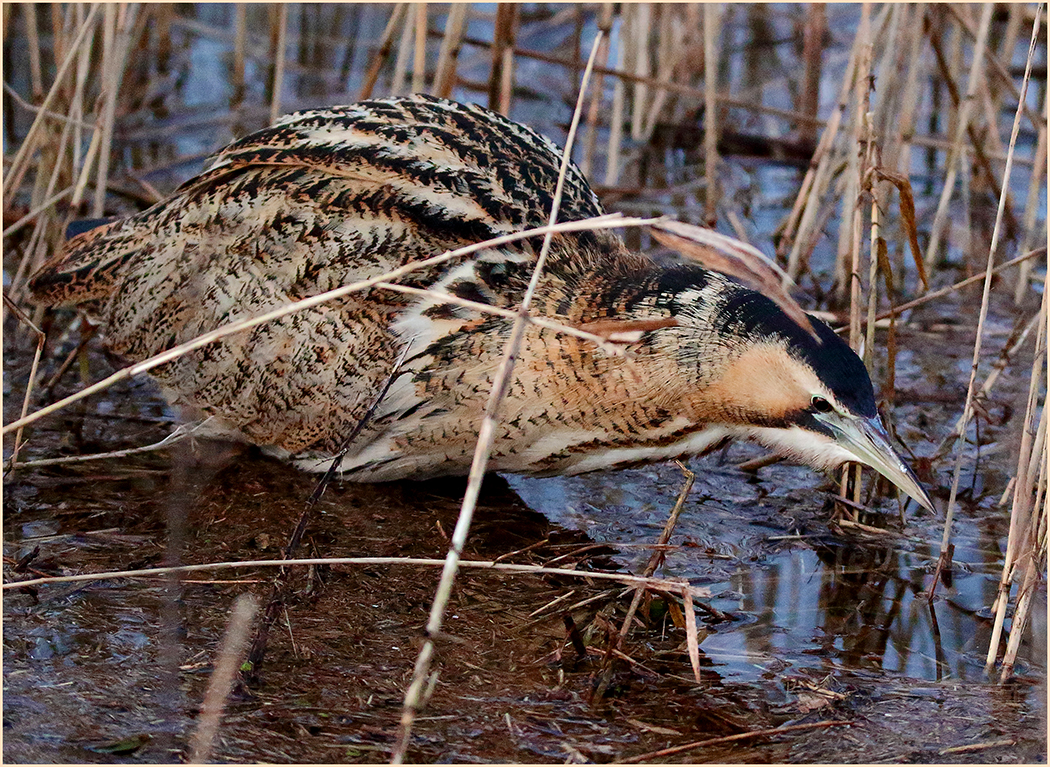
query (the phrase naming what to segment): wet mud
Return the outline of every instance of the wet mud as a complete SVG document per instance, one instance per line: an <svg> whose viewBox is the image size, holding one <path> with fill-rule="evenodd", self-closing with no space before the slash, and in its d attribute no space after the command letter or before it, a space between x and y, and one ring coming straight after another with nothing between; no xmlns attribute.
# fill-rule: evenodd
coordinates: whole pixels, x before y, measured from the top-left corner
<svg viewBox="0 0 1050 767"><path fill-rule="evenodd" d="M760 453L743 445L689 464L698 476L659 575L684 577L710 591L713 614L699 609L701 681L693 678L677 603L665 593L649 593L624 645L613 647L633 592L604 580L462 571L438 646L437 681L415 728L409 759L421 762L614 762L636 757L655 762L1045 762L1045 610L1036 615L1015 680L1002 687L985 678L982 667L1009 516L995 505L1009 475L1009 410L1014 393L1007 384L986 407L985 450L955 528L956 562L952 584L927 601L943 520L907 506L902 527L896 501L871 499L862 522L877 531L837 524L827 499L833 484L808 470L783 464L744 473L736 464ZM54 585L4 593L4 759L8 762L166 762L184 759L232 603L243 592L269 597L274 569L190 573L180 580L157 578ZM161 451L119 459L17 471L5 483L4 582L36 576L279 557L318 480L242 446L189 440ZM294 571L255 682L237 689L222 721L215 759L240 762L379 762L388 760L438 575L436 567L332 565ZM661 465L638 470L551 479L489 478L464 558L640 573L684 481L679 467ZM312 512L300 556L443 558L458 512L462 481L378 485L332 484ZM120 385L80 409L40 422L22 460L147 445L171 432L174 418L148 381ZM960 365L942 356L951 334L941 328L916 337L900 377L897 413L901 437L921 454L942 437L964 393L930 384ZM4 415L17 413L29 360L10 348ZM943 504L950 468L942 462L925 468L923 477ZM780 727L788 730L664 754L661 749ZM110 370L103 355L91 355L92 376Z"/></svg>

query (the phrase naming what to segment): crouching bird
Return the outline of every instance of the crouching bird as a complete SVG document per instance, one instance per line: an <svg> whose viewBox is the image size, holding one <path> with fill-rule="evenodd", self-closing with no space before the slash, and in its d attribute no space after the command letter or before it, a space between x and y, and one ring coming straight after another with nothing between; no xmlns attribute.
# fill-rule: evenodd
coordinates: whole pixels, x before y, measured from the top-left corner
<svg viewBox="0 0 1050 767"><path fill-rule="evenodd" d="M530 129L479 107L418 95L296 113L229 146L215 157L208 169L148 211L80 233L32 279L33 294L43 304L76 306L101 329L109 350L136 362L221 326L469 244L547 224L560 165L559 148ZM530 323L504 400L489 467L496 471L533 474L570 474L698 454L729 437L748 438L819 469L854 460L869 465L927 508L931 500L893 448L879 418L869 377L857 355L818 319L794 318L772 299L694 263L665 267L631 251L609 230L556 234L530 312L576 328L627 327L624 355L613 355L589 340ZM376 288L282 317L210 344L152 370L171 399L226 431L314 470L323 469L354 433L339 467L350 481L377 481L465 474L512 320L441 300L443 294L503 309L517 309L536 261L541 239L534 237L410 272L400 283L430 292L422 297ZM571 221L602 215L602 206L577 167L568 172L558 220Z"/></svg>

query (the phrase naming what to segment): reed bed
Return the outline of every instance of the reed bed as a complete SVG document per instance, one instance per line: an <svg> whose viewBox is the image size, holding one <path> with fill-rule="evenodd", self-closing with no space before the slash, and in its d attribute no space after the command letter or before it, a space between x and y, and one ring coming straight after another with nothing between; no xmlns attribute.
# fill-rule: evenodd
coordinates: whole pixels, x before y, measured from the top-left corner
<svg viewBox="0 0 1050 767"><path fill-rule="evenodd" d="M1046 255L1031 255L1046 238L1046 37L1042 5L973 5L727 6L598 3L558 9L508 4L394 4L332 8L301 5L213 7L191 18L177 5L5 5L5 145L3 190L6 345L31 349L45 330L53 339L70 320L29 303L26 282L45 259L58 252L70 221L143 209L197 169L197 158L297 107L420 91L483 103L561 139L578 96L584 102L582 137L571 150L612 208L641 215L665 215L755 237L751 206L762 204L740 179L755 167L796 166L798 194L774 201L783 214L764 250L773 251L810 306L833 313L873 369L884 370L883 390L891 404L899 328L918 307L944 301L976 280L984 281L967 395L957 426L933 462L954 468L939 569L951 568L951 526L961 468L974 460L980 409L1003 376L1028 378L1028 400L1016 420L1016 470L1010 486L1011 522L987 664L1008 679L1038 583L1045 580L1047 543L1046 334ZM22 418L4 427L6 469L17 472L23 428L74 400L45 407L36 401L37 353ZM202 42L222 47L225 80L203 107L195 86L207 90L192 55ZM994 350L983 319L989 311L1020 317L1026 332ZM857 471L843 476L842 496L861 504L866 486ZM83 389L82 397L160 362L150 360ZM418 707L430 660L420 661L406 713ZM594 83L587 92L582 57L602 33L590 59ZM787 44L773 40L771 29L787 26L794 30ZM889 318L886 349L876 349L876 330ZM469 529L469 512L453 539L461 545ZM632 245L651 244L636 229L627 233ZM439 598L430 619L436 633L443 607ZM220 329L195 343L203 344L237 328ZM60 361L44 354L43 369L53 371ZM768 57L798 66L762 66ZM989 367L989 352L1006 361Z"/></svg>

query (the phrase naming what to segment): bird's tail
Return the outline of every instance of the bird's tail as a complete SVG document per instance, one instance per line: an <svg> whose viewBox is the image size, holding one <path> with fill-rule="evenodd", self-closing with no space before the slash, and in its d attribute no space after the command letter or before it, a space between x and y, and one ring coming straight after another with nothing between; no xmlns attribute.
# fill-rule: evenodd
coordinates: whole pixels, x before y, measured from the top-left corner
<svg viewBox="0 0 1050 767"><path fill-rule="evenodd" d="M67 230L68 239L63 248L34 274L30 282L30 289L34 298L38 303L50 305L77 305L105 298L113 289L122 266L143 245L133 217L129 219L95 219L72 223Z"/></svg>

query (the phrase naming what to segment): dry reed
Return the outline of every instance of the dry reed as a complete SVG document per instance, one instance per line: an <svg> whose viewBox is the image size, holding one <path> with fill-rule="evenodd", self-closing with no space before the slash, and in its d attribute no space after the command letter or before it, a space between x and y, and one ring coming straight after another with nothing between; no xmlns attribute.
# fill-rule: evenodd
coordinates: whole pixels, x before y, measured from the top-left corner
<svg viewBox="0 0 1050 767"><path fill-rule="evenodd" d="M519 315L511 327L500 364L493 379L491 390L480 427L467 485L438 588L432 604L425 632L426 637L417 658L411 681L405 695L397 741L391 761L396 764L403 763L410 743L413 722L422 702L423 689L429 678L430 667L435 649L434 641L440 631L476 506L498 424L498 410L509 386L516 356L528 322L530 305L539 283L554 234L549 231L544 237L530 280L518 308ZM569 167L574 138L581 116L587 85L597 53L599 39L596 38L581 83L581 88L563 153L557 185L553 193L548 225L553 228L557 222L566 173Z"/></svg>
<svg viewBox="0 0 1050 767"><path fill-rule="evenodd" d="M687 71L695 29L682 23L692 17L675 6L602 4L597 10L576 11L575 56L523 47L518 6L499 4L491 41L466 37L471 5L449 6L443 30L427 30L427 6L394 5L360 80L360 99L377 95L380 75L387 93L426 89L445 97L471 90L459 53L465 45L485 50L490 66L480 85L494 109L510 112L519 63L524 58L578 74L580 37L585 13L597 13L601 40L588 65L599 77L587 114L582 165L589 171L605 161L605 186L645 186L647 179L631 175L660 123L682 124L689 108L704 104L705 220L718 222L718 191L726 161L717 143L729 109L783 122L801 138L817 144L776 248L794 279L811 270L810 258L834 212L834 197L843 191L839 286L849 292L850 339L856 346L863 326L865 357L873 355L875 322L925 305L982 279L982 326L994 275L1018 264L1013 296L1020 303L1030 300L1046 151L1046 102L1037 115L1017 88L1008 68L1024 14L1013 5L1000 47L992 45L991 4L974 21L965 7L884 6L867 29L860 27L850 47L837 98L822 120L818 87L831 59L824 39L825 9L811 6L804 20L802 81L792 110L769 105L719 74L716 11L703 9L703 87ZM39 261L57 245L65 219L89 200L94 214L103 214L119 155L118 118L126 110L125 72L136 31L152 18L150 6L51 6L51 62L36 32L44 6L20 9L28 44L28 95L10 94L34 117L13 156L4 160L4 242L29 234L6 292L15 303L24 302L24 283ZM949 209L957 185L974 198L971 181L988 184L999 195L1000 205L985 272L879 312L878 275L904 289L904 269L893 275L883 244L894 224L878 185L864 170L878 164L877 146L889 171L909 176L919 151L929 150L942 192L934 211L920 210L915 215L931 234L925 256L931 279L944 271L937 259L951 232ZM1017 606L1001 674L1009 676L1038 575L1046 570L1046 414L1040 403L1046 344L1045 285L1041 312L1031 323L1039 329L1012 498L1010 536L996 606L997 623L988 662L995 663L1012 583L1017 585ZM207 119L236 126L261 105L250 103L245 75L248 65L265 55L271 74L260 118L274 119L298 98L281 90L287 72L299 72L284 54L292 40L285 8L272 15L269 56L249 31L248 13L238 5L233 25L230 114ZM280 315L273 314L231 325L121 371L49 407L28 413L41 348L39 339L20 419L4 426L4 435L16 431L12 465L22 448L21 429L43 416L198 347ZM1018 245L1023 255L994 266L1001 222L1009 238L1012 216L1006 177L1011 164L1032 166ZM942 548L947 546L981 349L981 328L974 344L971 376L958 434L955 469ZM392 282L408 272L400 270L286 307L286 313L367 288L411 291ZM1008 100L1019 105L1007 154L997 148L996 110ZM422 652L404 710L412 712L433 680ZM1038 129L1036 148L1030 157L1015 157L1015 137L1021 116ZM695 668L698 639L691 601L705 592L684 589L688 652ZM461 516L445 571L491 564L457 561L470 519L469 513ZM605 226L638 226L642 219L571 224L536 230L532 235ZM664 580L588 572L586 577L614 579L639 588L670 588ZM427 78L426 38L442 37L432 78ZM503 572L582 574L553 568L490 565ZM426 647L440 627L443 604L435 597ZM603 345L602 336L548 322L548 326ZM868 120L869 72L878 73L873 116ZM266 563L218 563L177 569L182 572ZM478 472L473 473L463 509L476 502ZM870 209L868 247L863 249L863 210ZM486 424L494 425L499 393L496 385ZM1005 361L983 381L988 391L1005 369ZM420 564L419 560L367 559L376 564ZM602 78L612 82L612 102L603 101ZM19 319L41 336L32 317L19 309ZM37 580L38 584L98 578L91 576ZM410 715L402 729L401 758L411 726ZM318 559L304 563L354 563L362 560ZM958 90L970 51L965 93ZM739 219L727 209L724 216L739 229ZM866 187L872 191L868 206L860 206ZM615 34L616 62L607 63ZM499 313L459 299L461 306ZM1011 351L1032 334L1026 329ZM1007 173L992 172L1004 160ZM437 257L447 260L472 250Z"/></svg>
<svg viewBox="0 0 1050 767"><path fill-rule="evenodd" d="M1041 19L1041 5L1034 23L1021 94L1012 129L1004 177L991 242L989 246L979 315L977 325L966 397L962 413L951 486L937 570L929 591L932 600L941 571L950 566L951 531L964 456L963 443L968 423L973 414L976 377L979 368L984 326L987 317L991 290L991 276L999 241L1006 201L1006 194L1012 166L1012 156L1015 149L1022 114L1024 98L1028 88ZM982 13L981 34L974 49L974 63L971 69L971 79L975 78L978 62L983 62L983 50L990 22L991 6L986 6ZM962 134L965 130L966 108L964 104L960 111L960 121L956 134L956 140L961 141ZM1026 488L1019 487L1015 492L1015 498L1025 494ZM948 176L953 177L952 168L948 167ZM976 86L972 81L970 86L971 92ZM931 239L931 248L928 253L934 252ZM942 212L939 204L938 215ZM942 194L942 203L946 197Z"/></svg>

